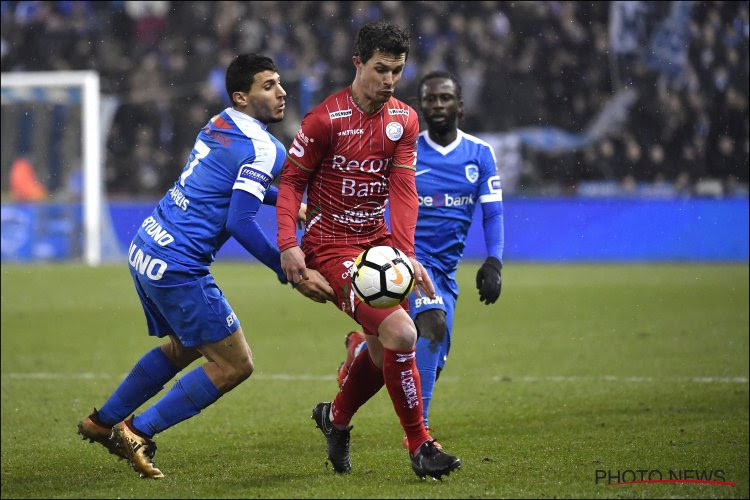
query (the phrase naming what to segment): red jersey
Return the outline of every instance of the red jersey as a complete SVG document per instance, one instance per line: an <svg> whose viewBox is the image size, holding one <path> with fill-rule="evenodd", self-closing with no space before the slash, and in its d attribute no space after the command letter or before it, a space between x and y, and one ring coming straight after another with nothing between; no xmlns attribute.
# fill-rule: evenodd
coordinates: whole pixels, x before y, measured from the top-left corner
<svg viewBox="0 0 750 500"><path fill-rule="evenodd" d="M386 201L390 201L390 217L393 244L410 256L414 256L414 237L418 208L418 202L414 177L419 126L416 111L392 96L375 114L368 115L356 105L349 87L330 96L306 115L287 153L287 160L283 167L277 204L278 246L282 251L297 244L295 227L298 208L306 187L308 192L306 229L301 246L307 255L311 252L320 257L329 249L342 246L366 247L387 233L384 216Z"/></svg>

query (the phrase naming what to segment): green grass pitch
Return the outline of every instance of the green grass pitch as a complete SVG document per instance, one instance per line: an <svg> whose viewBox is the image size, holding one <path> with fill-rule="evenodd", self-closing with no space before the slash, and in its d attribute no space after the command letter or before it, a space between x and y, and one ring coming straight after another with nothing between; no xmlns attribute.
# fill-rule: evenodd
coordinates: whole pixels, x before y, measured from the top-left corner
<svg viewBox="0 0 750 500"><path fill-rule="evenodd" d="M402 432L385 391L381 391L355 416L351 447L354 472L337 477L326 463L324 440L309 417L314 404L336 396L335 371L344 355L343 335L356 325L331 304L317 305L277 282L272 272L254 264L216 263L213 272L241 321L254 355L256 370L252 377L199 415L157 436L156 465L167 475L163 481L141 480L126 463L76 436L76 423L107 397L141 355L159 342L145 334L145 322L125 264L94 269L76 265L2 266L2 498L175 498L198 497L251 498L352 498L639 497L748 498L748 265L541 265L508 263L503 273L504 289L497 305L480 304L473 282L478 263L466 262L457 274L462 292L457 308L452 354L433 399L431 424L446 449L462 458L463 468L441 482L417 480L401 445ZM710 478L736 484L657 483L607 486L596 474L641 470L686 478Z"/></svg>

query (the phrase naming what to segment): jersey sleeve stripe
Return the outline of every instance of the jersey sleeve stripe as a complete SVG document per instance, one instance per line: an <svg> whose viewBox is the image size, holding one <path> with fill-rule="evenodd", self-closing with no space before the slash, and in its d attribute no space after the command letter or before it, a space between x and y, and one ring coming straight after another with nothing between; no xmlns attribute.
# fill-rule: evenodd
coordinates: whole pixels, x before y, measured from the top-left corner
<svg viewBox="0 0 750 500"><path fill-rule="evenodd" d="M311 172L314 170L302 166L296 161L287 153L287 159L292 163L298 168L306 172Z"/></svg>
<svg viewBox="0 0 750 500"><path fill-rule="evenodd" d="M393 164L393 167L396 168L404 168L409 170L416 171L416 167L408 165Z"/></svg>
<svg viewBox="0 0 750 500"><path fill-rule="evenodd" d="M479 198L479 203L484 203L502 201L502 191L497 192L489 194L481 195Z"/></svg>

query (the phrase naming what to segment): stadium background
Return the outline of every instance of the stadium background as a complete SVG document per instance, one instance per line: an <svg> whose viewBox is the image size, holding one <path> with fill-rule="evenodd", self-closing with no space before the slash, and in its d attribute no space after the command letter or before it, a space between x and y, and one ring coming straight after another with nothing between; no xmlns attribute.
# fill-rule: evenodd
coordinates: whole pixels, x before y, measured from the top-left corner
<svg viewBox="0 0 750 500"><path fill-rule="evenodd" d="M2 72L94 69L100 73L103 101L113 118L106 132L104 168L107 195L114 212L112 232L120 249L125 248L139 218L170 185L181 170L200 126L228 104L223 79L226 64L237 52L258 51L274 57L289 95L285 121L271 127L284 144L289 142L305 112L331 92L348 84L352 76L351 48L357 29L366 21L385 17L409 26L413 33L411 54L396 96L414 105L418 79L428 71L446 68L462 80L467 115L460 127L495 146L507 204L508 258L524 260L634 259L641 260L747 260L748 133L748 2L141 2L2 2ZM81 189L76 109L59 104L15 105L4 94L2 163L4 260L64 260L80 255L80 222L67 202L78 199ZM16 189L10 172L29 163L47 193L45 205L12 205L28 196ZM592 251L580 252L575 240L602 241L654 242L650 248ZM472 232L466 254L470 258L482 257L481 235ZM530 233L551 235L551 248L540 254L538 240L523 237ZM586 222L601 218L619 221L602 234ZM240 247L231 241L220 256L246 258ZM264 227L275 232L273 214L263 214ZM545 197L560 199L551 211ZM526 216L548 211L548 217ZM618 197L618 205L602 202Z"/></svg>

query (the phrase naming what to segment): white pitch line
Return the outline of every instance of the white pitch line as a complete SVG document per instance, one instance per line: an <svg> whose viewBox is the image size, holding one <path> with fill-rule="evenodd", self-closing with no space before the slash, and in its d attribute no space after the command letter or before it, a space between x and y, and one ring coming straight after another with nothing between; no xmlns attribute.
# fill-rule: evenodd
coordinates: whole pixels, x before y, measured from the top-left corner
<svg viewBox="0 0 750 500"><path fill-rule="evenodd" d="M736 383L747 384L749 380L748 377L737 376L733 377L721 376L683 377L662 377L640 376L620 376L605 375L601 376L521 376L517 377L507 376L493 376L492 381L523 382L614 382L637 383L673 382L694 383Z"/></svg>
<svg viewBox="0 0 750 500"><path fill-rule="evenodd" d="M659 377L643 376L615 376L611 375L597 376L523 376L495 375L489 379L494 382L521 382L526 383L549 382L564 383L568 382L647 383L696 383L711 384L715 383L748 384L748 377L742 376ZM1 374L3 379L26 380L68 380L73 379L84 380L107 379L115 378L120 379L125 378L126 373L115 377L110 374L86 372L74 373L44 372L10 372ZM265 380L296 381L330 381L336 378L335 374L324 375L277 373L253 374L252 379ZM454 375L450 376L443 376L440 380L452 382L460 382L462 377Z"/></svg>

